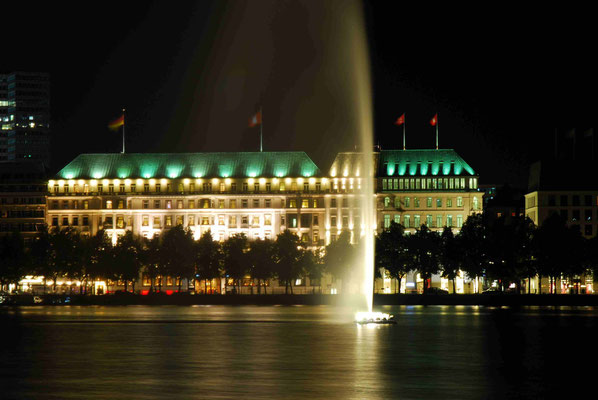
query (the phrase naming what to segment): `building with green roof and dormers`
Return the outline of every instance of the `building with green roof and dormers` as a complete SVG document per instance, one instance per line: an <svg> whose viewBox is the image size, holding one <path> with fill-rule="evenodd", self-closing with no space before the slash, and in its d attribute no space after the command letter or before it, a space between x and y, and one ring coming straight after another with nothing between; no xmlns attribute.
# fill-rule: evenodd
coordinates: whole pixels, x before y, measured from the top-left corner
<svg viewBox="0 0 598 400"><path fill-rule="evenodd" d="M376 212L377 229L379 232L390 227L391 221L403 225L407 233L412 233L423 225L435 231L442 231L446 225L457 233L469 215L482 211L482 194L478 189L478 175L453 149L417 149L415 150L382 150L374 153ZM363 170L361 152L345 152L337 155L330 169L330 176L332 192L325 200L327 225L326 236L327 242L334 241L343 230L347 229L351 230L362 225L358 197L346 190L356 177L363 176ZM401 292L421 291L424 283L414 274L410 274L402 282ZM462 278L457 280L457 292L475 292L475 283ZM377 290L383 292L394 292L394 280L384 279L376 282ZM433 276L431 285L452 290L447 281L438 276Z"/></svg>
<svg viewBox="0 0 598 400"><path fill-rule="evenodd" d="M287 228L298 235L306 246L321 247L335 240L343 230L350 230L355 241L364 233L361 212L363 174L360 153L338 153L328 173L323 173L305 152L217 152L207 153L81 154L63 168L48 183L47 222L51 227L76 226L83 234L92 235L103 227L114 242L128 230L142 237L151 238L178 224L192 230L196 239L209 230L215 239L222 241L236 234L245 234L250 240L274 238ZM383 150L374 154L376 205L376 226L379 231L389 226L391 220L403 224L409 232L424 224L437 231L448 225L458 230L469 214L481 210L481 194L477 190L477 174L454 150Z"/></svg>

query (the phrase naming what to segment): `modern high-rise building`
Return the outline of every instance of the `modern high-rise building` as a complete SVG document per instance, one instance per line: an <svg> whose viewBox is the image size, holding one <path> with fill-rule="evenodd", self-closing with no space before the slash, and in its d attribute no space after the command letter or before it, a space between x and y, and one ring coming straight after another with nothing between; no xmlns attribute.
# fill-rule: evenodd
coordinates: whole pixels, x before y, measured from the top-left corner
<svg viewBox="0 0 598 400"><path fill-rule="evenodd" d="M5 161L8 159L7 149L8 145L8 131L11 127L10 122L8 111L8 92L7 75L0 74L0 162Z"/></svg>
<svg viewBox="0 0 598 400"><path fill-rule="evenodd" d="M1 125L0 136L0 161L18 161L29 160L42 163L47 166L50 161L50 85L48 73L30 72L14 72L8 74L0 75L0 121Z"/></svg>

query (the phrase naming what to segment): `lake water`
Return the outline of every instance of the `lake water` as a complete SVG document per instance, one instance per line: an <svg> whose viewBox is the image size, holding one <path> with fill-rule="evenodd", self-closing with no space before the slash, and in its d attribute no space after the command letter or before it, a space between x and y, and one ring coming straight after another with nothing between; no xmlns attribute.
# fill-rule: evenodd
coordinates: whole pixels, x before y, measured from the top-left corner
<svg viewBox="0 0 598 400"><path fill-rule="evenodd" d="M0 307L0 327L3 339L0 345L0 399L278 399L436 399L571 398L595 392L595 364L598 360L598 310L594 308L495 308L464 306L408 306L376 307L397 317L397 325L359 326L351 322L352 310L328 306L189 306L115 306L111 307L77 306Z"/></svg>

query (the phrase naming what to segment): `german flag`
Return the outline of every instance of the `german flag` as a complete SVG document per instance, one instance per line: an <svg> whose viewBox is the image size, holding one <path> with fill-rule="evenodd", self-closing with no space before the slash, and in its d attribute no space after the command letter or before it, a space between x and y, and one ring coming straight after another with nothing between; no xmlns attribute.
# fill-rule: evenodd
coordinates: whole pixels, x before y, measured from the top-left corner
<svg viewBox="0 0 598 400"><path fill-rule="evenodd" d="M118 118L109 123L108 128L112 130L116 130L120 127L124 125L124 114L123 114Z"/></svg>

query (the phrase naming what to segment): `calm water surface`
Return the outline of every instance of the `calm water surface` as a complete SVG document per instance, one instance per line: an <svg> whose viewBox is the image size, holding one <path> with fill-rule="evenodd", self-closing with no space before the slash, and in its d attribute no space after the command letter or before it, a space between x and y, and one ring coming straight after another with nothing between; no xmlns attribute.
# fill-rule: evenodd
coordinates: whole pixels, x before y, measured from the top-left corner
<svg viewBox="0 0 598 400"><path fill-rule="evenodd" d="M377 308L397 316L397 326L359 326L351 322L352 310L327 306L264 307L242 306L128 306L118 307L39 306L0 309L0 328L3 334L0 346L0 399L322 399L428 399L573 398L594 392L597 376L594 365L598 360L598 310L594 308L501 308L446 306L402 306Z"/></svg>

